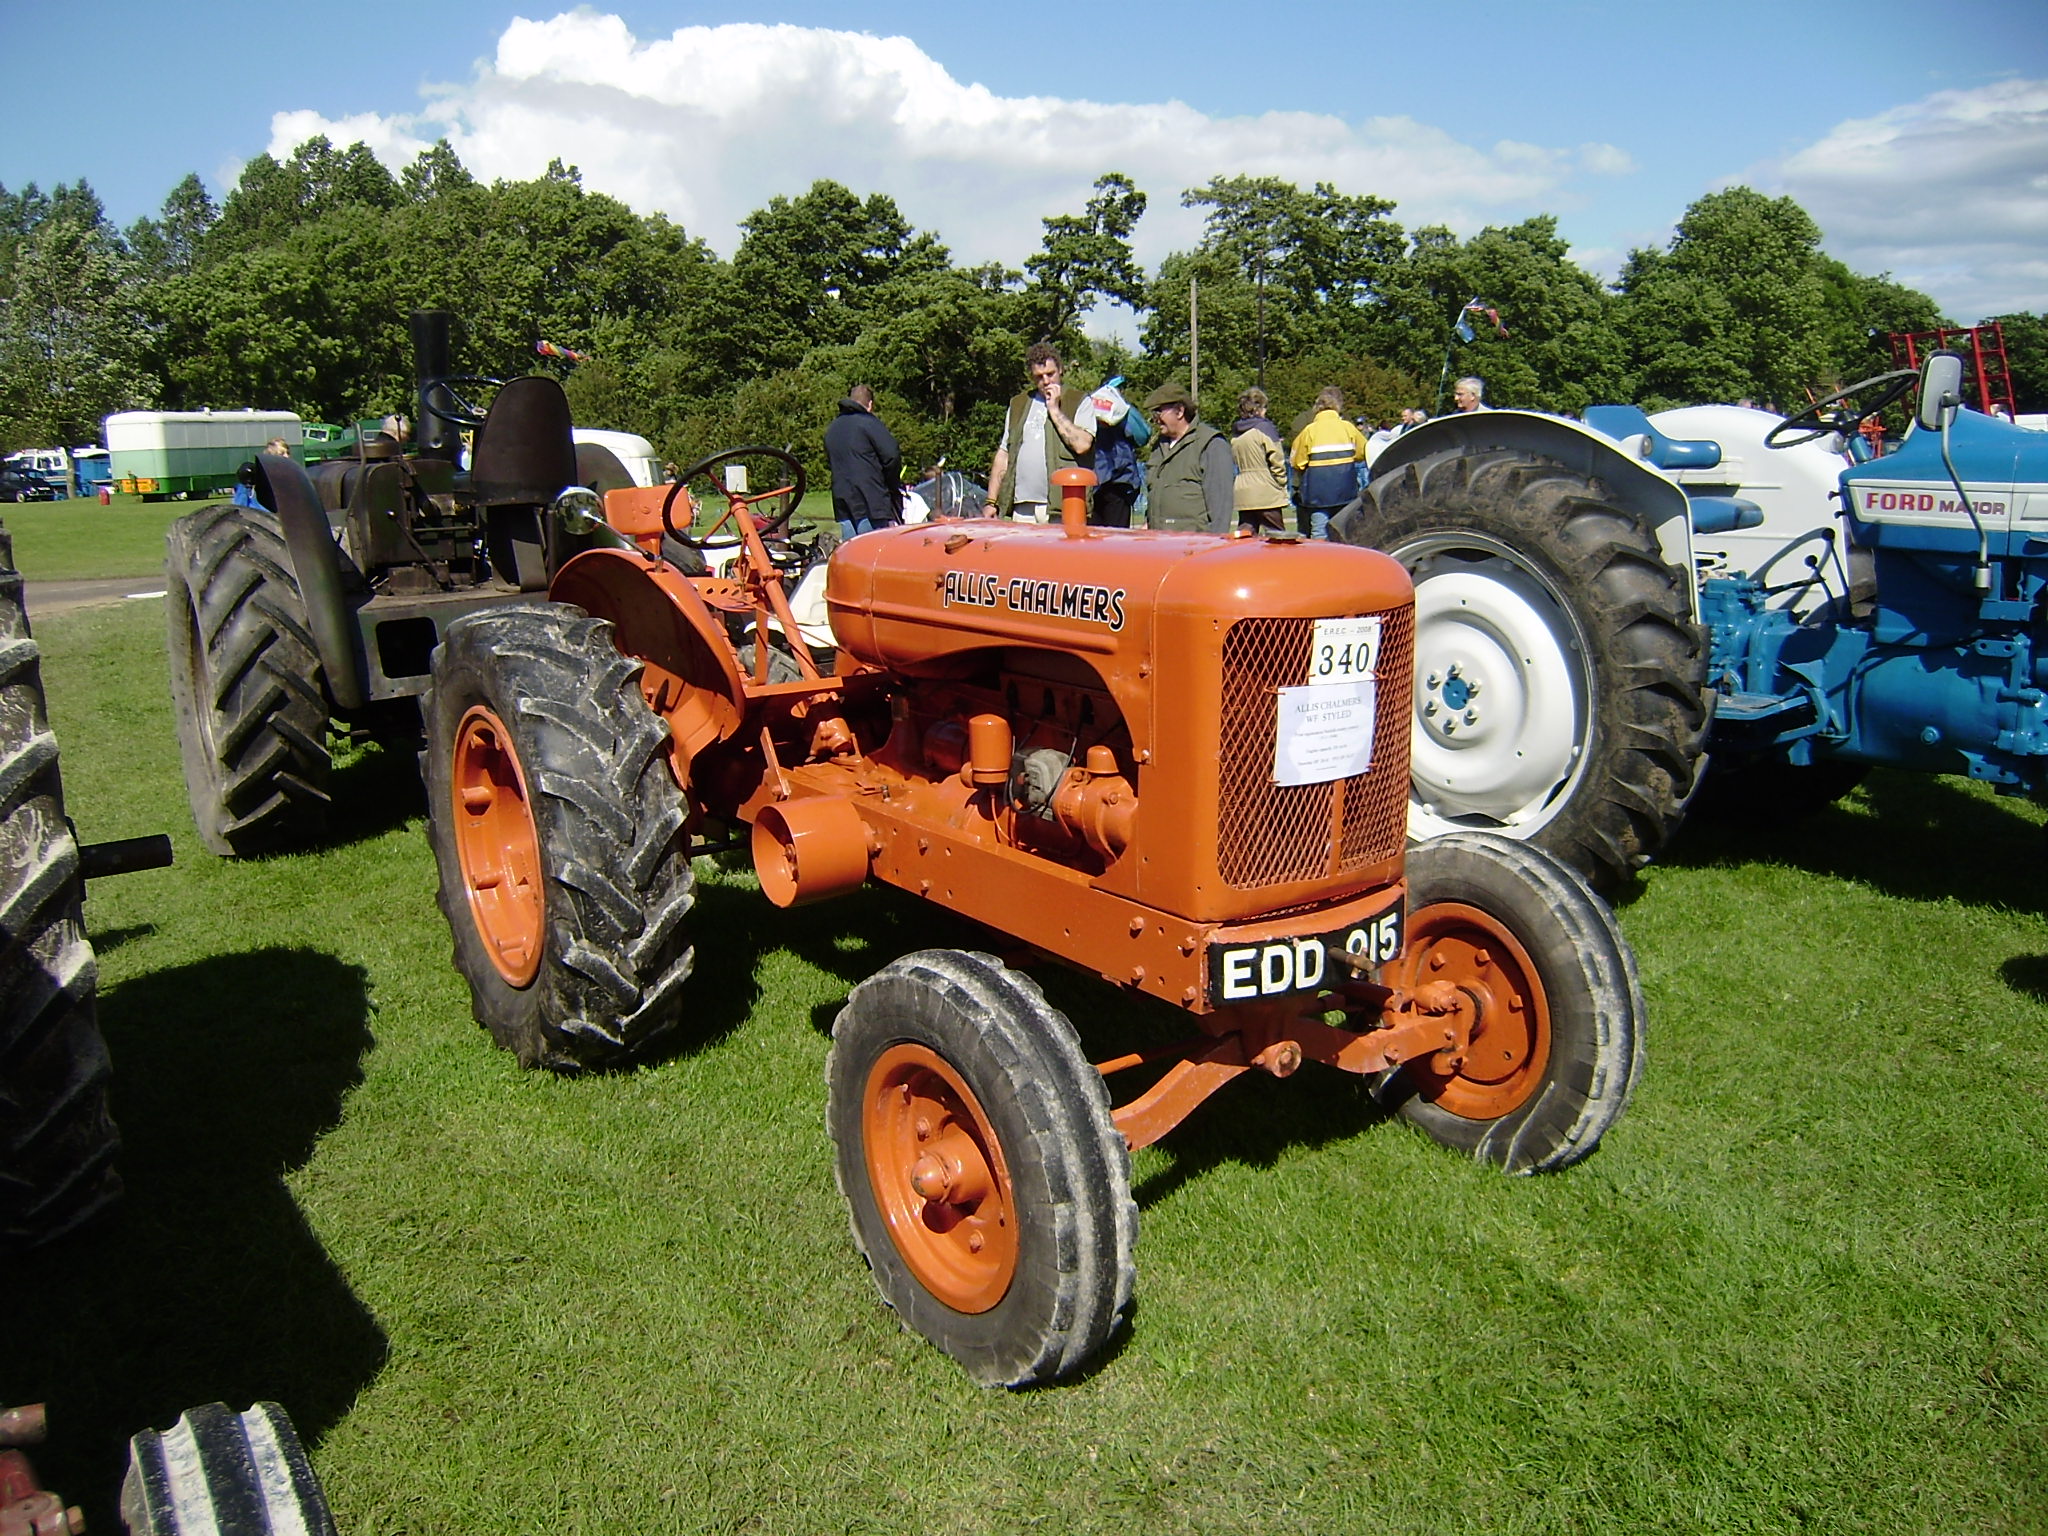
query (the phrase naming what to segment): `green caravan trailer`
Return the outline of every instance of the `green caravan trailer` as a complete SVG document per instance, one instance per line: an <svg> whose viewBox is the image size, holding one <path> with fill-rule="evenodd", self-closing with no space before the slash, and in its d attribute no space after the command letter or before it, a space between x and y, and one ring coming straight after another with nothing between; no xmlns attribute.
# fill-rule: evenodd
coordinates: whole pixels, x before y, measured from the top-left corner
<svg viewBox="0 0 2048 1536"><path fill-rule="evenodd" d="M303 453L302 419L292 412L237 410L233 411L131 411L110 415L103 422L115 489L153 499L188 494L215 494L232 488L238 469L274 438L282 438L296 458Z"/></svg>

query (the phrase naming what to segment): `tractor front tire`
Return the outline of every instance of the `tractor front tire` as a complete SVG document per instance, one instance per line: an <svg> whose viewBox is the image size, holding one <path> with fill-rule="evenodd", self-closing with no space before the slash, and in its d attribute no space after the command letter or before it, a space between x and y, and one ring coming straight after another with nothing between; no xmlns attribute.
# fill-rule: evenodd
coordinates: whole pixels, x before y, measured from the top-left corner
<svg viewBox="0 0 2048 1536"><path fill-rule="evenodd" d="M931 949L899 959L854 989L835 1023L827 1068L828 1126L836 1147L836 1182L849 1207L852 1231L884 1300L909 1328L935 1343L981 1385L1020 1387L1070 1374L1096 1353L1125 1316L1133 1288L1137 1212L1130 1194L1128 1147L1113 1123L1107 1092L1070 1026L1033 983L985 954Z"/></svg>
<svg viewBox="0 0 2048 1536"><path fill-rule="evenodd" d="M1408 993L1428 984L1449 983L1472 1018L1468 1049L1452 1064L1427 1055L1388 1071L1376 1083L1376 1097L1440 1142L1515 1174L1567 1167L1590 1153L1623 1110L1642 1068L1644 1005L1632 953L1607 908L1577 873L1534 846L1487 834L1458 831L1411 849L1407 861L1408 899L1407 948L1382 974L1383 982Z"/></svg>
<svg viewBox="0 0 2048 1536"><path fill-rule="evenodd" d="M1424 840L1460 829L1491 831L1542 845L1610 894L1659 851L1678 824L1702 770L1708 717L1705 638L1692 616L1686 575L1666 562L1652 530L1595 481L1554 462L1505 448L1469 453L1453 448L1408 464L1378 481L1332 525L1332 538L1383 550L1407 567L1416 583L1415 722L1411 760L1410 836Z"/></svg>
<svg viewBox="0 0 2048 1536"><path fill-rule="evenodd" d="M648 707L636 686L642 663L617 651L609 624L562 605L518 604L475 612L446 627L424 706L429 831L438 866L440 905L452 929L455 964L470 984L475 1018L524 1064L569 1073L625 1065L681 1022L679 990L693 963L684 920L694 902L694 879L683 831L686 808L668 762L669 728Z"/></svg>
<svg viewBox="0 0 2048 1536"><path fill-rule="evenodd" d="M46 717L37 645L30 635L8 535L0 528L0 1253L19 1252L62 1236L93 1217L119 1194L121 1184L113 1163L120 1141L107 1109L108 1054L96 1022L96 962L82 922L79 853L64 811L57 744Z"/></svg>
<svg viewBox="0 0 2048 1536"><path fill-rule="evenodd" d="M170 679L189 799L202 843L217 856L252 856L306 846L323 836L328 821L330 756L325 739L330 711L315 643L278 519L270 511L223 504L203 508L173 522L168 534L166 598Z"/></svg>

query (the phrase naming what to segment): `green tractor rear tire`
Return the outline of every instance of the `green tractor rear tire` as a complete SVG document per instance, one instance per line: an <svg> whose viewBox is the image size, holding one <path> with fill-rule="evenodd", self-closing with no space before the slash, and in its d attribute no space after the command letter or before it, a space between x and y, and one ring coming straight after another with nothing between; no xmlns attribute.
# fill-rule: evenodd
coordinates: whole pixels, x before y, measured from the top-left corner
<svg viewBox="0 0 2048 1536"><path fill-rule="evenodd" d="M173 523L168 534L166 605L171 683L189 799L202 842L221 856L251 856L299 848L317 841L328 827L330 758L325 738L330 711L316 645L278 518L268 510L224 504L205 507Z"/></svg>

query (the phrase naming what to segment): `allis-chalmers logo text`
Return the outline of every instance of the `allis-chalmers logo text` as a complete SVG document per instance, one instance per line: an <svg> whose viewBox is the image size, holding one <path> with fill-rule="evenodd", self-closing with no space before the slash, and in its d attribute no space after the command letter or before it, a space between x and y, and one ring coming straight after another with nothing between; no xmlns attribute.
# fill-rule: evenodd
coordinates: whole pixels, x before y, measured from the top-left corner
<svg viewBox="0 0 2048 1536"><path fill-rule="evenodd" d="M1868 489L1864 493L1864 509L1866 513L1891 511L1940 513L1958 515L1964 512L1964 505L1954 496L1918 491L1899 491ZM1978 516L2004 516L2008 507L2004 500L1985 500L1972 503Z"/></svg>
<svg viewBox="0 0 2048 1536"><path fill-rule="evenodd" d="M1125 622L1126 589L1083 584L1001 577L993 573L949 570L944 575L942 602L947 608L955 605L1006 609L1019 613L1058 617L1103 625L1113 631L1121 631Z"/></svg>

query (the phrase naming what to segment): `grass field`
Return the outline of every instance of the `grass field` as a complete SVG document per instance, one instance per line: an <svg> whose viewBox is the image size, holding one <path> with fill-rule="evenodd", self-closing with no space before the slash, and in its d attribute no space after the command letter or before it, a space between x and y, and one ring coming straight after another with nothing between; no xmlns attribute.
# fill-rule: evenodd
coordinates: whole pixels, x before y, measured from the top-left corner
<svg viewBox="0 0 2048 1536"><path fill-rule="evenodd" d="M129 1195L104 1229L6 1269L0 1400L49 1400L55 1439L38 1466L106 1532L127 1434L205 1401L280 1400L306 1435L346 1536L520 1532L2034 1532L2048 1529L2048 909L2040 813L1960 782L1879 775L1845 805L1786 833L1692 828L1621 911L1650 999L1649 1064L1633 1107L1590 1161L1558 1176L1505 1180L1372 1115L1352 1082L1318 1070L1232 1087L1134 1166L1142 1220L1134 1325L1080 1381L1022 1394L980 1391L882 1309L848 1238L822 1123L826 1029L850 985L909 948L972 940L946 916L883 890L781 915L740 875L702 862L692 1023L672 1057L632 1074L571 1082L524 1074L472 1023L436 906L417 783L407 762L372 752L343 775L343 835L321 853L231 865L198 851L183 801L155 605L124 604L38 623L73 815L86 840L171 830L177 867L96 884L89 898ZM1128 1006L1101 986L1055 973L1046 983L1098 1054L1129 1038Z"/></svg>

